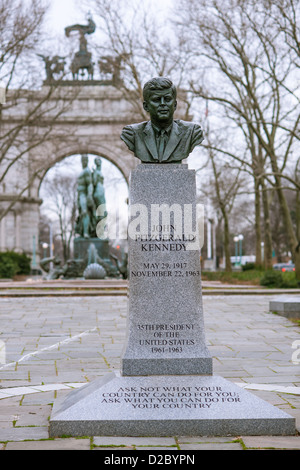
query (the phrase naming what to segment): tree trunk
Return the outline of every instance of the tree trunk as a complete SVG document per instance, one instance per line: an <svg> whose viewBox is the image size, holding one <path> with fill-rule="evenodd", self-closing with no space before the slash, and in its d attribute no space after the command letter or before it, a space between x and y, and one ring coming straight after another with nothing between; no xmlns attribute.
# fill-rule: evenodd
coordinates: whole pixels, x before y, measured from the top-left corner
<svg viewBox="0 0 300 470"><path fill-rule="evenodd" d="M296 194L296 216L296 236L299 243L300 243L300 191L297 191ZM298 182L297 172L297 168L295 178L298 183L299 181Z"/></svg>
<svg viewBox="0 0 300 470"><path fill-rule="evenodd" d="M260 185L257 178L255 177L254 176L255 194L255 229L256 243L256 267L260 268L262 266L261 245L261 227L260 220L261 216L260 212L261 208L260 187Z"/></svg>
<svg viewBox="0 0 300 470"><path fill-rule="evenodd" d="M223 216L224 222L224 244L225 264L225 271L227 272L231 272L232 270L230 255L230 236L229 229L228 216L226 211L225 209L221 211Z"/></svg>
<svg viewBox="0 0 300 470"><path fill-rule="evenodd" d="M265 269L272 269L272 240L270 222L269 205L268 194L266 189L264 180L262 179L261 183L262 191L263 208L264 214L264 265Z"/></svg>
<svg viewBox="0 0 300 470"><path fill-rule="evenodd" d="M295 231L294 230L290 212L284 193L281 187L281 178L277 176L276 178L277 188L276 187L279 202L281 207L285 225L288 241L289 246L291 251L293 260L295 264L295 272L297 280L300 282L300 248Z"/></svg>

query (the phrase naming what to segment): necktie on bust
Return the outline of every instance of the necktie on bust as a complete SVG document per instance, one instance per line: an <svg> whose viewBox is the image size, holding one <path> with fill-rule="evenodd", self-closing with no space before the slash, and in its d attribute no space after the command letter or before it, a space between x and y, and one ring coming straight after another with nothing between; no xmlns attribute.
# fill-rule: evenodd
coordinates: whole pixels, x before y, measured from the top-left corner
<svg viewBox="0 0 300 470"><path fill-rule="evenodd" d="M158 141L158 152L159 162L161 162L163 158L164 153L167 141L167 132L164 130L160 130Z"/></svg>

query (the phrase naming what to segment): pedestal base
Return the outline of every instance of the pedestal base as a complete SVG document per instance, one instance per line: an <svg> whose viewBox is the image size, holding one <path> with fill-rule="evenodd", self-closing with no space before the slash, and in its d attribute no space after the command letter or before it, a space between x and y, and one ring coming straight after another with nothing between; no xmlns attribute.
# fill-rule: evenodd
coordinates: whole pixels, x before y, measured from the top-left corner
<svg viewBox="0 0 300 470"><path fill-rule="evenodd" d="M172 357L159 359L146 357L138 357L130 354L131 352L128 348L122 359L122 376L143 376L146 370L149 375L178 375L176 374L185 375L212 375L213 369L213 363L212 358L208 350L203 347L203 348L196 357L180 357L176 358Z"/></svg>
<svg viewBox="0 0 300 470"><path fill-rule="evenodd" d="M128 233L129 282L128 297L128 315L126 345L121 360L121 371L123 376L168 375L212 375L212 358L206 344L201 290L200 241L199 227L200 223L199 210L196 206L196 179L194 170L189 170L187 165L169 164L171 165L141 164L130 175L130 202L131 214ZM136 212L144 214L141 219L136 220ZM138 228L135 233L132 227Z"/></svg>
<svg viewBox="0 0 300 470"><path fill-rule="evenodd" d="M89 249L92 244L96 247L97 254L102 260L110 261L109 252L109 240L101 240L97 238L92 238L88 239L82 238L75 238L74 243L74 258L79 259L88 260Z"/></svg>
<svg viewBox="0 0 300 470"><path fill-rule="evenodd" d="M180 435L191 436L211 435L215 436L262 435L295 435L295 419L284 412L219 376L165 376L125 377L115 374L109 374L72 392L60 402L55 402L50 422L50 437L65 436L176 436Z"/></svg>
<svg viewBox="0 0 300 470"><path fill-rule="evenodd" d="M119 277L119 272L117 268L110 259L109 240L101 240L97 238L83 239L85 238L75 238L74 243L74 258L83 260L83 265L85 269L89 263L98 263L103 266L106 272L107 276L115 278ZM94 249L90 255L89 251L94 244Z"/></svg>

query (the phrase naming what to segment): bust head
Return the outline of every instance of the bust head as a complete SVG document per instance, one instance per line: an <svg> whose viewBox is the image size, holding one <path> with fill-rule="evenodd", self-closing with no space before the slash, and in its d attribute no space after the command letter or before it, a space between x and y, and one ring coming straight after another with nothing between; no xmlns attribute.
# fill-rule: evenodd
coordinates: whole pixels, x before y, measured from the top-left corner
<svg viewBox="0 0 300 470"><path fill-rule="evenodd" d="M85 168L88 166L89 158L88 160L88 155L86 154L82 154L81 159L82 167Z"/></svg>
<svg viewBox="0 0 300 470"><path fill-rule="evenodd" d="M151 79L145 84L143 90L143 95L144 99L143 106L146 111L149 112L150 116L152 122L159 127L168 127L173 120L173 116L177 106L176 96L177 96L176 88L173 84L171 80L161 77Z"/></svg>
<svg viewBox="0 0 300 470"><path fill-rule="evenodd" d="M99 168L101 168L101 163L102 165L101 159L100 157L96 157L95 160L95 165Z"/></svg>

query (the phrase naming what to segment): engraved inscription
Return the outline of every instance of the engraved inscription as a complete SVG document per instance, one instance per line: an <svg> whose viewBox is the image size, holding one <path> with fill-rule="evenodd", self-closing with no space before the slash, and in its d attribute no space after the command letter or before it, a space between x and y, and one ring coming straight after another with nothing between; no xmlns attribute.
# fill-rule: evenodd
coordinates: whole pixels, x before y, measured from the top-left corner
<svg viewBox="0 0 300 470"><path fill-rule="evenodd" d="M131 274L132 278L152 278L159 277L157 278L168 277L183 277L200 276L200 270L194 269L189 269L187 262L174 262L172 263L164 262L162 263L142 263L141 268L139 269L131 270Z"/></svg>
<svg viewBox="0 0 300 470"><path fill-rule="evenodd" d="M161 409L174 409L179 408L183 409L210 408L219 403L230 403L232 404L241 402L238 392L225 391L221 386L164 386L150 387L144 386L142 387L121 387L117 390L112 392L107 392L102 394L102 403L128 404L135 409Z"/></svg>
<svg viewBox="0 0 300 470"><path fill-rule="evenodd" d="M196 344L195 333L195 324L137 324L137 332L147 332L147 339L139 339L139 346L150 346L149 351L152 353L182 353L184 347L193 346Z"/></svg>

